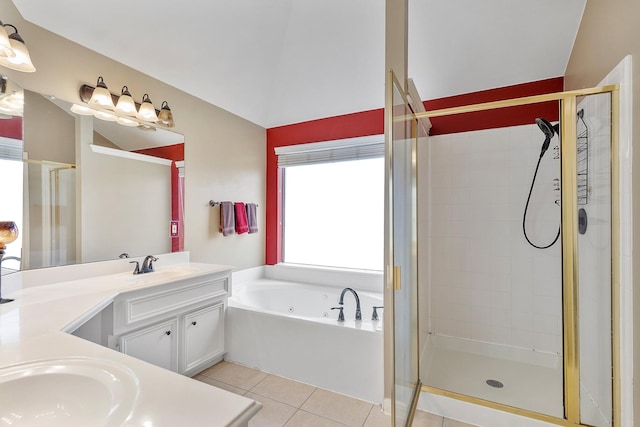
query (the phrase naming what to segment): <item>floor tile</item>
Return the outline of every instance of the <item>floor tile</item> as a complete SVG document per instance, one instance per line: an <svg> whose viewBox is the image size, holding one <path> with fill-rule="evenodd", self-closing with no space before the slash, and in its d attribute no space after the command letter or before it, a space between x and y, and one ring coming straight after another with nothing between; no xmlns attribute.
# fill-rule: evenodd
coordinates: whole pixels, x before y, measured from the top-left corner
<svg viewBox="0 0 640 427"><path fill-rule="evenodd" d="M371 410L365 422L363 427L391 427L391 416L384 413L380 406L374 405Z"/></svg>
<svg viewBox="0 0 640 427"><path fill-rule="evenodd" d="M349 397L321 389L316 389L306 402L302 405L301 409L308 412L354 427L361 427L368 416L373 405L369 403Z"/></svg>
<svg viewBox="0 0 640 427"><path fill-rule="evenodd" d="M244 396L259 402L263 405L262 409L249 422L249 427L282 427L293 416L297 409L293 407L277 401L267 398L263 396L251 393L248 393Z"/></svg>
<svg viewBox="0 0 640 427"><path fill-rule="evenodd" d="M444 422L443 427L477 427L474 425L470 424L459 421L444 418Z"/></svg>
<svg viewBox="0 0 640 427"><path fill-rule="evenodd" d="M269 374L255 369L232 363L227 363L219 369L210 372L207 376L216 380L248 391L255 386Z"/></svg>
<svg viewBox="0 0 640 427"><path fill-rule="evenodd" d="M244 395L247 391L237 387L221 382L209 377L202 375L197 375L194 379L225 390L240 395Z"/></svg>
<svg viewBox="0 0 640 427"><path fill-rule="evenodd" d="M206 369L198 374L199 375L210 376L215 372L221 369L228 364L230 364L230 362L224 361L224 360Z"/></svg>
<svg viewBox="0 0 640 427"><path fill-rule="evenodd" d="M250 390L252 392L286 404L298 408L303 404L317 388L300 382L273 375L268 375L267 377Z"/></svg>
<svg viewBox="0 0 640 427"><path fill-rule="evenodd" d="M443 427L443 417L441 416L422 411L416 411L412 425L415 427Z"/></svg>
<svg viewBox="0 0 640 427"><path fill-rule="evenodd" d="M317 415L313 414L300 410L298 410L290 420L286 423L284 427L343 427L346 425L325 418Z"/></svg>

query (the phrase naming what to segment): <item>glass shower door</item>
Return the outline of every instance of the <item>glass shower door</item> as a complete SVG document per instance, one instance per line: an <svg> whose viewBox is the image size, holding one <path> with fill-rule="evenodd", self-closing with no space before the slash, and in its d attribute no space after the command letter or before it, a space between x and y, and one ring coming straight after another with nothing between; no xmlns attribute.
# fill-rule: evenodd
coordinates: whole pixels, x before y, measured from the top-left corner
<svg viewBox="0 0 640 427"><path fill-rule="evenodd" d="M392 276L393 288L393 325L394 369L393 412L394 426L410 426L420 390L418 358L417 255L416 131L417 122L397 81L391 74L393 92L390 98L390 131L387 155L390 172L388 177L390 213L389 217L391 244L387 275Z"/></svg>

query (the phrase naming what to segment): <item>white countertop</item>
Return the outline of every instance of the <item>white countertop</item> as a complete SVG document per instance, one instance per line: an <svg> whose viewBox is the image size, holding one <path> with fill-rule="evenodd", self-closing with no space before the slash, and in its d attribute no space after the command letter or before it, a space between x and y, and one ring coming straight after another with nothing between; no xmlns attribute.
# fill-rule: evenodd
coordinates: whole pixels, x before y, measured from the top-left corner
<svg viewBox="0 0 640 427"><path fill-rule="evenodd" d="M139 382L139 394L132 414L123 425L151 427L187 425L191 427L204 426L235 426L245 422L259 410L261 405L253 400L228 392L161 368L64 332L71 331L107 306L119 293L158 285L185 278L231 270L229 266L193 263L186 263L163 267L156 265L156 272L135 276L130 273L119 273L61 282L16 290L1 296L16 300L0 306L0 368L31 361L70 357L86 357L109 360L125 366L132 370Z"/></svg>

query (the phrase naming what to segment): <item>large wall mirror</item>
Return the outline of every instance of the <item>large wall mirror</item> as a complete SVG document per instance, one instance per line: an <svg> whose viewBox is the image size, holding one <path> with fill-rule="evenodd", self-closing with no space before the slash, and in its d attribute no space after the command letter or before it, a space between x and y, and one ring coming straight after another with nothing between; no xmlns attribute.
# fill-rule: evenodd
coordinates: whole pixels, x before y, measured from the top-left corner
<svg viewBox="0 0 640 427"><path fill-rule="evenodd" d="M29 269L171 252L183 250L184 188L184 139L182 135L165 129L129 127L87 116L78 116L70 111L71 103L51 98L19 87L2 76L0 80L0 179L3 185L0 221L16 221L20 231L19 239L7 246L3 269Z"/></svg>

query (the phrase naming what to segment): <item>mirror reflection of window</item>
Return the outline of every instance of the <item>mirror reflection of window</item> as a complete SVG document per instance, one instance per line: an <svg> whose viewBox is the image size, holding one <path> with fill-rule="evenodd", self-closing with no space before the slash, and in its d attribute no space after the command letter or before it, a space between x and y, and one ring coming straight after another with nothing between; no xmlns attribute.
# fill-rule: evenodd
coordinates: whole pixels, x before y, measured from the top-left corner
<svg viewBox="0 0 640 427"><path fill-rule="evenodd" d="M4 221L14 221L18 227L19 233L18 239L6 247L5 252L5 256L7 259L3 261L2 268L7 269L16 270L20 269L20 261L16 259L11 259L10 257L20 258L22 250L22 238L23 196L22 190L23 174L23 163L14 159L9 159L3 156L4 150L0 149L0 182L4 183L2 193L2 203L0 203L0 219ZM0 147L5 144L6 137L0 138Z"/></svg>
<svg viewBox="0 0 640 427"><path fill-rule="evenodd" d="M17 224L19 232L18 239L5 248L5 259L2 264L2 269L9 270L20 270L23 241L23 180L24 172L22 159L23 145L23 123L22 119L24 96L22 89L10 81L4 76L0 76L0 180L3 184L2 189L0 207L0 221L13 221Z"/></svg>

